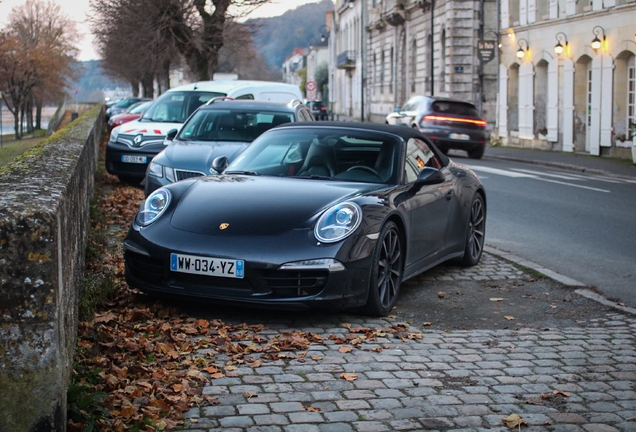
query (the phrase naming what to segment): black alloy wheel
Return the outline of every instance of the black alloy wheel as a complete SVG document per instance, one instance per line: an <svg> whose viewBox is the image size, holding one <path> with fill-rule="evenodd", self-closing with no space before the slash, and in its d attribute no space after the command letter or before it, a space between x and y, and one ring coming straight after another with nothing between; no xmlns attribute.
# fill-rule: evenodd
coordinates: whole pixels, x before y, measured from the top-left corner
<svg viewBox="0 0 636 432"><path fill-rule="evenodd" d="M398 298L403 272L403 253L401 240L399 230L394 222L389 221L381 230L373 255L368 299L364 309L366 313L373 316L384 316L388 315L395 305Z"/></svg>
<svg viewBox="0 0 636 432"><path fill-rule="evenodd" d="M478 192L473 199L469 216L468 229L464 254L460 264L467 266L474 266L479 262L483 251L485 239L486 211L483 198Z"/></svg>

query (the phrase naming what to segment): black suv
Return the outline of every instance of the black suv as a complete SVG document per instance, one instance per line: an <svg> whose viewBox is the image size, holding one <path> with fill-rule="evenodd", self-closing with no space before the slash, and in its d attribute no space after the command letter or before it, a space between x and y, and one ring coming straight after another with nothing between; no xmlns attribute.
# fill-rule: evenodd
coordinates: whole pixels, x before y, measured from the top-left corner
<svg viewBox="0 0 636 432"><path fill-rule="evenodd" d="M215 99L212 103L199 107L178 131L174 128L166 136L167 147L153 158L147 168L144 187L146 196L163 185L188 178L218 173L212 166L212 161L221 156L225 156L228 163L238 156L250 143L265 131L283 123L303 121L314 121L310 111L298 100L287 103L266 101Z"/></svg>
<svg viewBox="0 0 636 432"><path fill-rule="evenodd" d="M445 155L450 149L465 150L470 158L480 159L483 155L486 143L488 141L487 122L481 118L476 107L472 103L460 100L440 97L414 96L402 107L386 116L386 124L399 124L415 128L427 136Z"/></svg>
<svg viewBox="0 0 636 432"><path fill-rule="evenodd" d="M313 116L315 120L328 120L328 112L326 107L322 101L309 101L305 103L310 109Z"/></svg>

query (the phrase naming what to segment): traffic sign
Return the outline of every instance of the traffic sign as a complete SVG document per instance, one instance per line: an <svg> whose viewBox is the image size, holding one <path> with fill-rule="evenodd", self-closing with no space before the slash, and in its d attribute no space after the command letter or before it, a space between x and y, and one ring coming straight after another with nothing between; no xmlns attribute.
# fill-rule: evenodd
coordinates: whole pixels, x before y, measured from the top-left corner
<svg viewBox="0 0 636 432"><path fill-rule="evenodd" d="M311 92L316 90L316 83L313 81L307 81L305 86L306 90Z"/></svg>

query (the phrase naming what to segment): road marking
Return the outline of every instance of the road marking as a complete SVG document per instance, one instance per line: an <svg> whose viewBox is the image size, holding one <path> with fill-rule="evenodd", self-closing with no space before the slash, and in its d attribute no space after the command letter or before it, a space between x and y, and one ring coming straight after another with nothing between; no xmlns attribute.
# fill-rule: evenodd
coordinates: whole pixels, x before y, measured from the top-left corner
<svg viewBox="0 0 636 432"><path fill-rule="evenodd" d="M561 181L543 178L537 175L520 172L504 170L482 166L466 165L469 168L475 171L485 172L516 178L528 178L562 185L606 193L610 193L610 191L608 190L581 185L564 182ZM545 173L539 173L542 175Z"/></svg>

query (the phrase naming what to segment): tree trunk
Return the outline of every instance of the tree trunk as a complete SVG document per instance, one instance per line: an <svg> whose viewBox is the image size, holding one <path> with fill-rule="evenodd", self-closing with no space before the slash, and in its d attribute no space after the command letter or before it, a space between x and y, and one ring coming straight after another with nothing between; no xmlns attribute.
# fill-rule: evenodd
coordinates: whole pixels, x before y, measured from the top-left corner
<svg viewBox="0 0 636 432"><path fill-rule="evenodd" d="M132 97L138 97L139 95L139 82L133 81L130 82L131 87L131 91Z"/></svg>
<svg viewBox="0 0 636 432"><path fill-rule="evenodd" d="M19 141L22 137L19 130L20 126L20 120L19 122L20 114L20 110L16 109L14 113L13 112L14 120L15 139Z"/></svg>
<svg viewBox="0 0 636 432"><path fill-rule="evenodd" d="M154 88L153 83L154 85L153 74L151 73L147 73L142 79L142 87L143 97L153 98L154 96Z"/></svg>
<svg viewBox="0 0 636 432"><path fill-rule="evenodd" d="M39 130L42 129L42 122L41 124L42 116L42 108L41 104L36 104L36 109L35 126L35 130Z"/></svg>

